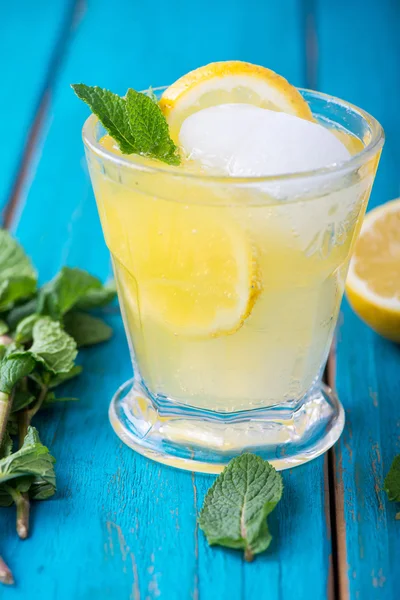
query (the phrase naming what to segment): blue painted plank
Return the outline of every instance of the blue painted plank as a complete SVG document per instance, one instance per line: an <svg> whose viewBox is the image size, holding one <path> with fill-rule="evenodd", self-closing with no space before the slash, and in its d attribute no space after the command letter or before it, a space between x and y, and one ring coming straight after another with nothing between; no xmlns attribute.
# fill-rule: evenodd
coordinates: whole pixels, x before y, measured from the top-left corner
<svg viewBox="0 0 400 600"><path fill-rule="evenodd" d="M0 589L0 600L92 598L175 599L189 598L238 600L244 598L310 600L310 583L303 575L313 569L312 600L326 600L329 583L330 540L325 515L327 500L324 484L324 458L285 473L285 498L270 519L275 539L269 552L251 564L245 564L237 553L207 546L195 518L213 478L174 470L146 460L122 445L108 424L107 407L114 390L130 375L131 369L120 317L111 317L116 333L111 343L83 354L84 373L78 381L69 383L68 394L80 396L82 402L67 406L40 418L40 428L58 460L59 493L52 501L35 505L33 537L23 543L16 540L7 511L0 512L0 530L6 532L2 550L20 584L13 590ZM84 160L80 129L88 110L74 98L68 84L82 80L123 92L129 85L137 88L167 83L190 69L213 60L238 58L270 66L296 83L304 84L304 46L301 4L293 0L257 2L251 12L243 2L203 2L200 10L184 2L176 3L174 12L165 1L149 5L121 1L118 12L108 0L89 1L69 50L68 57L54 90L46 125L47 133L37 167L32 169L25 208L15 228L19 238L29 251L44 278L50 277L63 264L78 265L106 278L111 272Z"/></svg>
<svg viewBox="0 0 400 600"><path fill-rule="evenodd" d="M340 538L343 594L348 593L351 598L370 598L374 600L393 600L398 597L400 586L400 572L394 558L400 554L400 523L394 521L395 507L388 502L382 490L382 482L394 455L400 452L400 376L400 353L398 347L380 338L366 327L344 302L338 338L337 359L337 389L347 411L347 425L336 455L336 463L338 486L339 524L343 526L343 534ZM377 3L372 0L347 2L341 0L333 4L327 0L319 0L318 7L319 73L319 87L324 91L338 95L357 104L373 114L383 125L386 132L386 141L370 203L371 208L399 195L400 187L399 166L400 162L398 97L400 93L399 67L400 43L397 26L400 15L399 4L392 2Z"/></svg>
<svg viewBox="0 0 400 600"><path fill-rule="evenodd" d="M18 0L5 3L1 7L0 30L0 66L1 78L0 113L2 117L2 142L0 150L0 211L5 207L11 193L20 168L21 161L31 128L44 92L46 83L55 65L59 48L59 43L70 20L74 0L42 0L38 3L27 0Z"/></svg>

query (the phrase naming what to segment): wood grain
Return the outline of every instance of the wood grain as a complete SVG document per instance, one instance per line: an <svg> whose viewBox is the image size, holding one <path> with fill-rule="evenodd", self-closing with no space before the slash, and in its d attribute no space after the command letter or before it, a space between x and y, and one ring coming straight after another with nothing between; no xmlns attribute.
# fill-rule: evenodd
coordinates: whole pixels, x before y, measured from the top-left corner
<svg viewBox="0 0 400 600"><path fill-rule="evenodd" d="M105 598L179 600L189 598L238 600L242 598L316 600L327 598L331 547L326 520L326 495L322 459L285 473L285 498L270 519L274 541L269 552L247 565L236 552L208 547L195 521L212 477L175 471L144 459L123 446L112 432L107 419L107 406L116 387L131 375L128 353L120 317L109 316L116 333L111 343L82 354L83 376L68 385L67 395L78 395L82 401L40 416L40 430L57 458L59 492L53 501L34 505L32 538L23 543L16 540L10 511L0 513L0 531L19 586L11 591L0 589L0 598L33 599ZM52 276L62 264L79 265L106 279L110 269L84 159L80 130L88 110L71 93L68 84L79 81L106 86L121 93L130 85L138 88L167 83L190 69L213 60L238 58L270 66L299 85L305 83L304 25L302 4L293 0L274 2L203 2L201 6L176 1L174 11L167 2L147 5L120 1L118 10L107 0L91 0L84 7L79 24L70 42L68 54L51 92L42 145L31 159L36 166L34 178L26 181L24 211L13 227L36 263L44 280ZM308 575L312 564L312 586Z"/></svg>
<svg viewBox="0 0 400 600"><path fill-rule="evenodd" d="M378 337L361 322L344 302L338 333L336 382L339 395L346 409L347 422L344 434L335 451L337 524L340 555L340 600L350 599L393 600L398 597L400 586L400 572L396 562L400 549L400 536L399 523L394 520L396 507L388 501L382 489L383 479L395 454L399 452L400 402L400 352L398 347ZM400 134L399 103L400 84L399 69L400 45L398 33L400 10L399 3L388 1L377 3L372 0L347 2L340 0L334 3L324 0L317 2L317 27L319 46L319 87L322 91L335 94L355 103L373 114L384 126L387 138L370 203L371 208L399 195Z"/></svg>
<svg viewBox="0 0 400 600"><path fill-rule="evenodd" d="M0 212L4 209L17 184L25 153L28 149L30 136L46 88L54 76L60 54L68 32L75 0L42 0L38 3L27 0L20 0L1 6L0 31L0 67L1 77L0 112L2 116L2 141L0 152L1 175L0 180Z"/></svg>

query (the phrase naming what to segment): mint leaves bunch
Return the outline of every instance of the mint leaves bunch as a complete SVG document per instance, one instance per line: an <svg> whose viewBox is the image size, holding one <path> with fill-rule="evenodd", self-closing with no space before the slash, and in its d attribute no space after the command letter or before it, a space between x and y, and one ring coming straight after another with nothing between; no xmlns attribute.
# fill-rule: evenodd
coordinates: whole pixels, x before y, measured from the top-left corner
<svg viewBox="0 0 400 600"><path fill-rule="evenodd" d="M47 447L42 444L37 429L30 424L38 411L55 403L76 399L59 396L56 390L66 381L80 374L83 368L75 363L79 347L92 345L109 340L113 330L97 315L91 314L113 300L116 294L113 286L102 284L97 278L82 270L64 267L53 280L38 288L36 271L20 245L5 231L0 229L0 506L16 505L16 527L19 537L23 539L29 535L29 512L31 500L45 500L56 492L55 461ZM0 556L0 582L13 583L12 574Z"/></svg>
<svg viewBox="0 0 400 600"><path fill-rule="evenodd" d="M95 86L89 86L82 84L74 84L72 87L77 96L86 103L98 118L105 129L118 144L122 154L137 154L151 158L157 159L170 165L180 165L180 159L177 147L170 136L167 122L158 104L157 99L153 92L148 95L129 88L124 98L105 89Z"/></svg>

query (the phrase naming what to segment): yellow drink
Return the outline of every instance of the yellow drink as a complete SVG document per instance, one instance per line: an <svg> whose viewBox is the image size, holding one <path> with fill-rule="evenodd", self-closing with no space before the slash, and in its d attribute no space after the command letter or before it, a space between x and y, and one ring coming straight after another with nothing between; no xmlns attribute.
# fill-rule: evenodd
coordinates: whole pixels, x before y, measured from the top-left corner
<svg viewBox="0 0 400 600"><path fill-rule="evenodd" d="M164 175L135 173L133 186L130 176L115 181L106 173L94 172L93 182L106 241L112 256L128 335L141 376L150 392L167 396L182 403L217 411L234 411L276 404L302 397L311 386L326 358L342 296L354 234L363 216L372 175L364 182L355 179L353 186L319 197L312 197L295 205L269 204L270 198L261 191L236 190L235 206L225 205L224 190L204 190L193 184L172 181L167 188ZM239 249L240 260L253 261L254 291L244 315L239 313L227 332L209 328L208 314L224 296L223 282L217 281L216 289L201 298L203 304L193 318L184 313L191 312L191 285L197 276L191 269L202 268L212 270L218 260L222 235ZM196 259L191 266L184 259L204 252L214 244L215 253L208 265ZM195 204L184 201L191 185L196 198ZM101 142L105 146L114 147L109 137ZM186 288L187 294L174 293L176 289ZM211 275L209 285L216 283ZM226 261L232 260L228 251ZM220 264L218 274L225 268Z"/></svg>
<svg viewBox="0 0 400 600"><path fill-rule="evenodd" d="M140 157L121 157L111 138L99 134L95 147L90 141L88 157L91 175L106 243L111 253L124 322L132 354L136 382L125 411L135 423L135 433L130 439L113 423L119 435L136 449L170 464L183 457L186 467L209 471L216 470L232 455L250 446L256 449L299 443L314 436L314 425L320 419L321 430L314 450L293 459L276 459L278 468L305 461L327 449L343 428L343 415L336 400L321 398L320 379L332 340L353 245L361 225L380 154L376 151L350 168L273 180L208 177L188 161L178 167L167 167ZM248 416L241 423L213 422L209 412L204 422L200 411L216 411L223 414L282 406L292 407L282 420L251 421ZM370 143L367 133L356 136L339 128L336 132L353 156ZM174 445L174 452L163 453L160 439ZM209 460L203 457L208 448L223 453ZM195 410L195 421L185 411L185 404ZM162 405L166 401L171 412L163 416ZM183 411L177 420L171 416L175 408ZM324 437L331 426L335 434ZM267 434L276 426L279 434ZM218 464L205 466L196 461Z"/></svg>

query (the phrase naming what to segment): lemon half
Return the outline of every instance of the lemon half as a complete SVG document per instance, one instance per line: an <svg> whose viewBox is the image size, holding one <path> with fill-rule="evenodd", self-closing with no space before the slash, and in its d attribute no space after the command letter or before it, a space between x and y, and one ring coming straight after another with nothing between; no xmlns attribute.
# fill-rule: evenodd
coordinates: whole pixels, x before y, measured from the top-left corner
<svg viewBox="0 0 400 600"><path fill-rule="evenodd" d="M383 336L394 341L400 342L400 198L374 209L368 213L363 224L350 266L346 287L346 292L351 305L359 316L376 331Z"/></svg>
<svg viewBox="0 0 400 600"><path fill-rule="evenodd" d="M226 61L213 63L197 69L186 74L165 90L160 101L160 106L169 124L171 136L177 141L182 123L190 115L202 109L226 103L245 103L294 115L309 120L313 120L311 111L307 103L296 88L288 83L286 79L269 69L249 63L240 61Z"/></svg>

